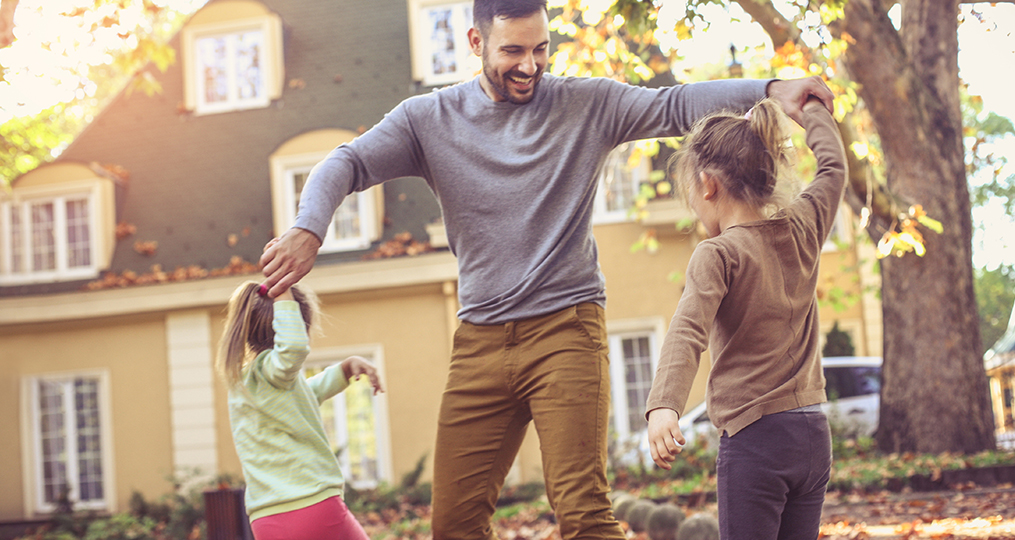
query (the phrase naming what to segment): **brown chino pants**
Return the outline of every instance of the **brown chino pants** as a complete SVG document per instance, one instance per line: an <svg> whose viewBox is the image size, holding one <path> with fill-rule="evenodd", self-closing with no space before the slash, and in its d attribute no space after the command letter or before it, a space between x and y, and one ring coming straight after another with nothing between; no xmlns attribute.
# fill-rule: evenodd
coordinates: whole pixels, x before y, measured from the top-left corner
<svg viewBox="0 0 1015 540"><path fill-rule="evenodd" d="M474 325L463 322L456 333L448 380L441 404L435 455L432 526L435 540L468 539L496 539L490 521L498 496L525 434L529 420L533 420L539 438L547 493L564 539L621 539L625 537L611 510L606 475L607 429L610 401L608 354L603 309L596 304L581 304L548 315L496 325Z"/></svg>

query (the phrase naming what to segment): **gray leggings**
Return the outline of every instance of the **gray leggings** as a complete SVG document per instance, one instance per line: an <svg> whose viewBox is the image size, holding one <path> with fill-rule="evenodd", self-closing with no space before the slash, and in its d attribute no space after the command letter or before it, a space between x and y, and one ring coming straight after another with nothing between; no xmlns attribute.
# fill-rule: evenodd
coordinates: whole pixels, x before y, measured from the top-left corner
<svg viewBox="0 0 1015 540"><path fill-rule="evenodd" d="M821 410L814 412L791 411L764 416L732 437L725 435L721 438L717 461L718 501L720 536L723 540L737 540L744 539L813 540L818 537L822 507L831 466L831 442L828 422Z"/></svg>

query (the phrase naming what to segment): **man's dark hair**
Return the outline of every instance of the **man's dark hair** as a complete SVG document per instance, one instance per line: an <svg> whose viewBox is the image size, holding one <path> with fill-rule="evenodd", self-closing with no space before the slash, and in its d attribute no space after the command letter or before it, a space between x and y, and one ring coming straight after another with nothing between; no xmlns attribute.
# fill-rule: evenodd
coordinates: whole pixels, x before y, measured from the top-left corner
<svg viewBox="0 0 1015 540"><path fill-rule="evenodd" d="M488 37L490 28L495 18L500 17L509 19L527 17L540 10L547 11L547 0L474 0L473 14L474 26L479 29L484 38Z"/></svg>

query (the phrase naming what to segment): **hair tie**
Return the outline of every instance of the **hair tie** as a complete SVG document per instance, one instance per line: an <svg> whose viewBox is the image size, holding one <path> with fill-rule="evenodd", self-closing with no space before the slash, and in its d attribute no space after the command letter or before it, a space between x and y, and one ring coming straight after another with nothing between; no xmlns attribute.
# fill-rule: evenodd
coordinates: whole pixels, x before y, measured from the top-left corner
<svg viewBox="0 0 1015 540"><path fill-rule="evenodd" d="M745 120L750 121L752 116L753 110L754 107L751 107L745 114L743 117Z"/></svg>
<svg viewBox="0 0 1015 540"><path fill-rule="evenodd" d="M260 284L257 291L260 296L263 297L267 297L268 292L268 288L266 284Z"/></svg>

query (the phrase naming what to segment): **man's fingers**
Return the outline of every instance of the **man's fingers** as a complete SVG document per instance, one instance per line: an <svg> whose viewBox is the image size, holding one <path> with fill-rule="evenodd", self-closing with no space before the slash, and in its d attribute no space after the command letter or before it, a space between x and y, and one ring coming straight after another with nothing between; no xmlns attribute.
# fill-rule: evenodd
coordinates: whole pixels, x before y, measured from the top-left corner
<svg viewBox="0 0 1015 540"><path fill-rule="evenodd" d="M268 295L273 298L287 290L298 281L303 276L297 276L292 272L286 274L273 285L270 284L273 278L269 277L266 281L265 285L269 285L269 289Z"/></svg>

